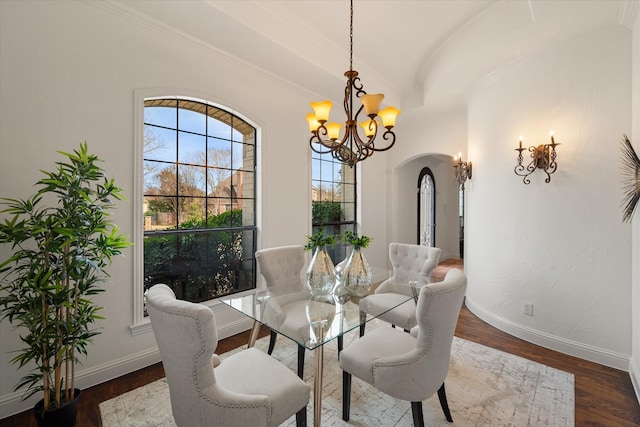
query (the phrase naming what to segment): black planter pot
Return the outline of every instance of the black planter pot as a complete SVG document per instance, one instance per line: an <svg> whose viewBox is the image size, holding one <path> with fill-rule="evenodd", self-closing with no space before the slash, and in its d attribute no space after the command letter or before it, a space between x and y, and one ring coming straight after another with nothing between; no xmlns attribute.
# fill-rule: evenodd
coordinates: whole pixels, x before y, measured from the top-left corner
<svg viewBox="0 0 640 427"><path fill-rule="evenodd" d="M74 398L72 401L63 403L61 407L53 410L48 411L43 413L44 400L40 400L34 407L34 415L37 421L37 427L74 427L76 423L77 410L81 391L80 389L74 389Z"/></svg>

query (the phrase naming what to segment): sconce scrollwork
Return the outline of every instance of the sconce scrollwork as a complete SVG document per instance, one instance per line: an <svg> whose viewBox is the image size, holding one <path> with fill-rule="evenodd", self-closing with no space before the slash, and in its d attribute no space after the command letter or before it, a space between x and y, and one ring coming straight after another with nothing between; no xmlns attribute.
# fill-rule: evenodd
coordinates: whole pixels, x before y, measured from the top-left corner
<svg viewBox="0 0 640 427"><path fill-rule="evenodd" d="M556 155L556 146L561 145L560 143L556 143L554 138L553 131L550 134L551 144L541 144L537 146L522 147L522 137L519 139L519 147L514 150L518 151L517 164L514 169L515 174L523 177L523 182L528 185L531 182L528 176L538 169L542 169L546 175L545 183L551 182L551 175L557 170ZM523 151L529 151L531 160L525 167L523 164L524 158Z"/></svg>
<svg viewBox="0 0 640 427"><path fill-rule="evenodd" d="M459 186L460 190L464 190L464 185L467 179L471 179L472 175L472 164L470 161L466 162L462 161L461 153L458 153L458 155L454 157L455 179Z"/></svg>

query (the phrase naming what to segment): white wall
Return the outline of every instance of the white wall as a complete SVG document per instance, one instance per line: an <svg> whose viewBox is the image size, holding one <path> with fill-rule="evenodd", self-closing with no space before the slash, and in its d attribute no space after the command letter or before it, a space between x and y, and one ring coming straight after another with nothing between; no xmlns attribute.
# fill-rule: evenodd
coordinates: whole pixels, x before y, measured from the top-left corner
<svg viewBox="0 0 640 427"><path fill-rule="evenodd" d="M553 47L505 70L490 83L479 89L469 103L468 118L469 157L474 163L473 184L468 191L465 268L468 276L467 306L485 320L515 335L551 348L621 369L628 369L631 346L631 227L621 222L619 167L619 142L623 133L629 134L631 126L631 95L630 32L621 26L588 34ZM514 172L518 136L523 135L527 146L549 142L549 129L554 129L558 146L558 170L546 185L540 170L531 176L531 184L526 186ZM522 314L524 301L534 305L533 317Z"/></svg>
<svg viewBox="0 0 640 427"><path fill-rule="evenodd" d="M4 197L24 197L32 193L34 182L40 178L39 169L50 169L58 158L57 150L71 151L87 139L90 150L105 160L104 167L124 190L130 201L120 203L113 217L124 233L133 234L134 177L134 92L141 89L167 88L166 95L194 94L239 111L259 126L262 133L261 158L261 245L303 244L310 231L310 167L307 128L304 118L309 100L318 98L207 46L203 46L136 19L132 19L98 2L2 2L0 7L0 194ZM159 360L153 336L150 331L133 337L129 328L133 321L133 252L133 247L115 260L106 292L96 299L106 307L102 314L108 319L99 323L103 333L95 339L79 372L80 388L91 385ZM14 385L29 371L10 364L11 351L21 347L17 334L6 321L0 324L0 418L31 407L38 397L20 403L21 394L12 392ZM216 308L219 322L227 324L222 336L241 326L238 319ZM378 244L386 248L386 231L383 227ZM1 247L2 260L9 255L9 248ZM378 235L377 230L367 227L367 232Z"/></svg>
<svg viewBox="0 0 640 427"><path fill-rule="evenodd" d="M630 374L636 393L639 403L640 401L640 260L640 206L637 206L635 215L632 224L632 249L631 253L632 265L632 352L629 368ZM632 67L632 134L630 137L636 152L640 155L640 14L636 6L635 24L633 28L632 57L633 64Z"/></svg>

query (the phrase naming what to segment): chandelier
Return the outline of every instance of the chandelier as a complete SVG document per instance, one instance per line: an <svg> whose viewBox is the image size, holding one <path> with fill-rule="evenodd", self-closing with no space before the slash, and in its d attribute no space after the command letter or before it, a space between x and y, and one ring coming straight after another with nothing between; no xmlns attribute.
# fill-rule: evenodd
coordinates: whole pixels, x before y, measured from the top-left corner
<svg viewBox="0 0 640 427"><path fill-rule="evenodd" d="M353 0L351 0L350 13L350 59L349 70L344 73L347 79L343 104L346 115L343 135L340 137L342 125L336 122L328 122L330 111L333 105L331 101L311 102L311 106L314 111L306 116L311 134L309 142L312 150L321 154L330 153L336 159L351 166L369 157L376 151L386 151L394 145L396 137L392 130L400 110L390 106L380 110L381 105L384 98L384 94L367 94L364 90L357 71L353 70ZM387 143L383 146L376 146L375 142L380 126L385 129L381 137ZM360 99L361 103L354 115L354 96ZM358 118L364 108L366 117L363 122L358 124Z"/></svg>

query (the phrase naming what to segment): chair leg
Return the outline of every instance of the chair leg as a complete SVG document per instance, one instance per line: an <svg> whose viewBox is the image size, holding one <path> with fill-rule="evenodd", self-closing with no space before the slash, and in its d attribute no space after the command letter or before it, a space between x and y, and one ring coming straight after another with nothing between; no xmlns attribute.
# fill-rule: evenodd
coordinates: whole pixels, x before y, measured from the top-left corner
<svg viewBox="0 0 640 427"><path fill-rule="evenodd" d="M440 403L446 418L448 422L453 422L451 414L449 409L447 400L446 395L444 382L439 389L438 391L438 395Z"/></svg>
<svg viewBox="0 0 640 427"><path fill-rule="evenodd" d="M307 408L306 406L296 413L296 427L306 427L307 425Z"/></svg>
<svg viewBox="0 0 640 427"><path fill-rule="evenodd" d="M415 427L424 427L424 421L422 404L421 400L417 402L411 402L413 419Z"/></svg>
<svg viewBox="0 0 640 427"><path fill-rule="evenodd" d="M366 312L360 311L359 313L360 319L359 335L361 338L364 334L365 332L365 325L367 316Z"/></svg>
<svg viewBox="0 0 640 427"><path fill-rule="evenodd" d="M297 367L298 375L300 379L305 379L303 378L304 374L304 367L305 351L305 347L300 345L298 347L298 354Z"/></svg>
<svg viewBox="0 0 640 427"><path fill-rule="evenodd" d="M350 403L351 387L351 383L352 377L350 373L343 371L343 415L342 417L344 421L349 421L350 417Z"/></svg>
<svg viewBox="0 0 640 427"><path fill-rule="evenodd" d="M338 352L338 359L339 359L341 351L342 351L343 347L343 335L339 336L337 340Z"/></svg>
<svg viewBox="0 0 640 427"><path fill-rule="evenodd" d="M268 350L267 354L271 355L274 349L275 344L276 342L277 334L275 331L271 330L270 334L270 338Z"/></svg>

